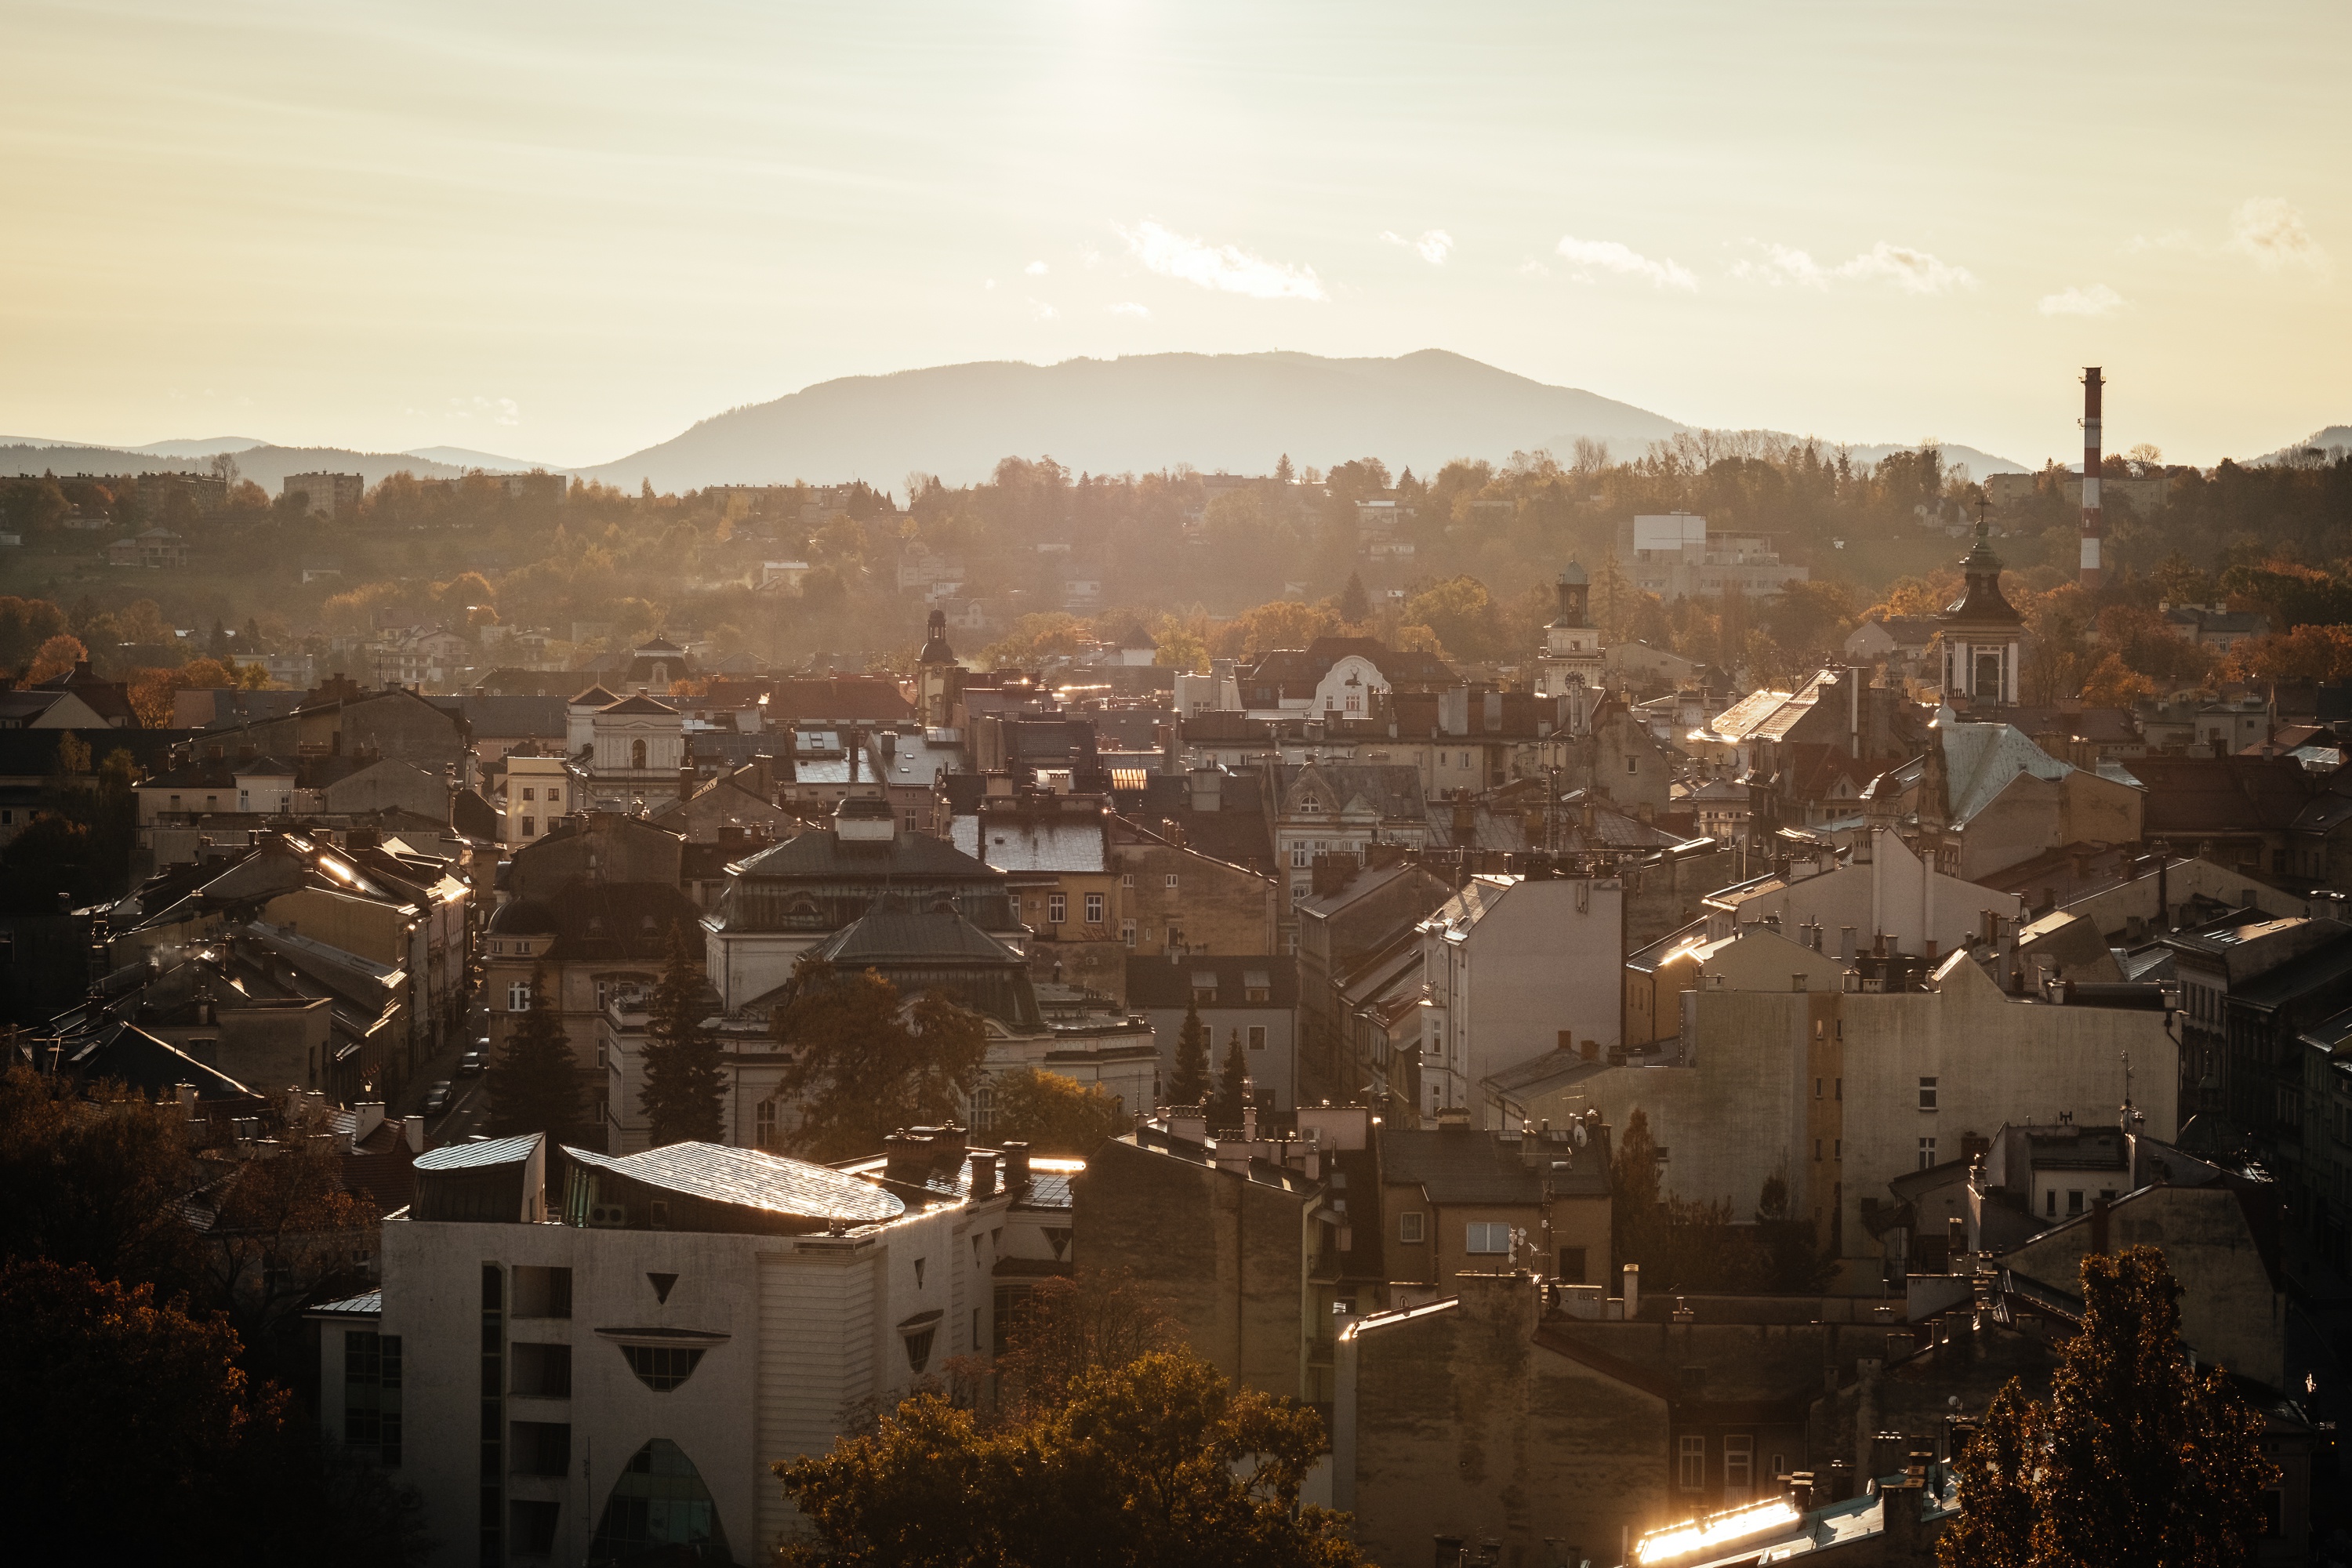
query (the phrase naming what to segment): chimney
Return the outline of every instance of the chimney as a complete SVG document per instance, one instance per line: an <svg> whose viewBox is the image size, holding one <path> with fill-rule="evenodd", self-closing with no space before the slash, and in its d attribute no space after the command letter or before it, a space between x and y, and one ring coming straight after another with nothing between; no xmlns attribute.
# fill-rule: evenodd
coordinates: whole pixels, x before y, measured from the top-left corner
<svg viewBox="0 0 2352 1568"><path fill-rule="evenodd" d="M403 1130L407 1148L412 1156L423 1152L424 1131L424 1120L422 1116L411 1115L403 1120Z"/></svg>
<svg viewBox="0 0 2352 1568"><path fill-rule="evenodd" d="M2103 584L2102 554L2103 526L2100 499L2103 375L2100 367L2085 367L2082 381L2085 392L2083 422L2084 450L2081 503L2081 549L2080 586L2095 593Z"/></svg>
<svg viewBox="0 0 2352 1568"><path fill-rule="evenodd" d="M1622 1277L1622 1318L1630 1322L1638 1317L1640 1285L1640 1267L1638 1263L1628 1263L1623 1268Z"/></svg>
<svg viewBox="0 0 2352 1568"><path fill-rule="evenodd" d="M1029 1144L1024 1141L1010 1141L1002 1145L1003 1185L1006 1194L1018 1198L1029 1184Z"/></svg>
<svg viewBox="0 0 2352 1568"><path fill-rule="evenodd" d="M1191 809L1197 812L1216 812L1221 810L1223 773L1221 766L1212 765L1189 769L1188 776Z"/></svg>
<svg viewBox="0 0 2352 1568"><path fill-rule="evenodd" d="M681 760L677 772L677 799L682 803L690 799L694 794L696 781L695 771L691 760Z"/></svg>
<svg viewBox="0 0 2352 1568"><path fill-rule="evenodd" d="M2102 1255L2110 1251L2111 1201L2104 1196L2094 1199L2090 1214L2091 1232L2091 1253Z"/></svg>
<svg viewBox="0 0 2352 1568"><path fill-rule="evenodd" d="M992 1198L996 1193L996 1172L998 1156L995 1152L975 1151L971 1155L971 1172L970 1201L980 1202Z"/></svg>
<svg viewBox="0 0 2352 1568"><path fill-rule="evenodd" d="M1814 1472L1808 1470L1799 1470L1789 1475L1788 1497L1790 1505L1800 1515L1809 1513L1813 1507Z"/></svg>

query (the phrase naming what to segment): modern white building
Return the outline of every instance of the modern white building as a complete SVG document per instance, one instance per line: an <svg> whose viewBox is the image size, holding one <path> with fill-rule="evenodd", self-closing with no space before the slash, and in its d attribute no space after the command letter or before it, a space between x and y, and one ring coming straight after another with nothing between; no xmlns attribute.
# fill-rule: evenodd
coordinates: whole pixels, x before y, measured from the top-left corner
<svg viewBox="0 0 2352 1568"><path fill-rule="evenodd" d="M1778 595L1788 582L1808 580L1809 569L1781 562L1770 534L1710 528L1705 516L1675 512L1635 516L1632 523L1632 574L1636 586L1667 600L1688 596L1713 596L1735 589L1751 597Z"/></svg>
<svg viewBox="0 0 2352 1568"><path fill-rule="evenodd" d="M541 1137L455 1145L418 1157L415 1202L383 1222L382 1290L320 1310L321 1417L329 1431L374 1456L422 1495L435 1564L614 1563L666 1548L698 1549L715 1561L763 1562L799 1522L769 1466L827 1447L859 1411L887 1407L958 1358L993 1352L1000 1272L1025 1286L1066 1258L1070 1162L1028 1163L1025 1148L968 1150L961 1128L894 1138L886 1155L847 1172L719 1144L685 1143L619 1159L566 1149L562 1191L551 1203Z"/></svg>
<svg viewBox="0 0 2352 1568"><path fill-rule="evenodd" d="M1421 925L1423 978L1421 1077L1425 1112L1472 1106L1485 1077L1547 1050L1570 1047L1603 1058L1624 1038L1624 915L1622 882L1614 878L1532 879L1515 876L1478 876Z"/></svg>

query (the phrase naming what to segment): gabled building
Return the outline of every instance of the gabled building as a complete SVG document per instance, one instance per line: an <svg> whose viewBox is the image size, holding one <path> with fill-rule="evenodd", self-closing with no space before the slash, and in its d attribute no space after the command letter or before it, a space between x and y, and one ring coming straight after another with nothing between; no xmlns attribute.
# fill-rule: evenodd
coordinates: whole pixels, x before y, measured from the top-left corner
<svg viewBox="0 0 2352 1568"><path fill-rule="evenodd" d="M1624 1041L1624 886L1616 877L1476 876L1421 924L1423 983L1420 1108L1425 1115L1474 1105L1481 1079L1510 1064L1570 1041L1607 1055Z"/></svg>

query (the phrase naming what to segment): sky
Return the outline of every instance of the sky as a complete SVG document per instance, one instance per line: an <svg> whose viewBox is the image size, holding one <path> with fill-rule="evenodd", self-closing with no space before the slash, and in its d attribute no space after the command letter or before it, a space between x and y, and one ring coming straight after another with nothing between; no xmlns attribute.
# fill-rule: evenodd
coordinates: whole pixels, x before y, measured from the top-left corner
<svg viewBox="0 0 2352 1568"><path fill-rule="evenodd" d="M124 445L223 435L385 451L446 444L570 466L617 458L719 412L835 377L979 360L1285 349L1352 357L1443 348L1705 426L1775 428L1842 441L1960 441L2029 463L2079 455L2080 366L2105 365L2108 449L2154 444L2173 462L2258 455L2352 416L2352 6L2085 0L1399 5L1114 0L644 3L0 0L0 434Z"/></svg>

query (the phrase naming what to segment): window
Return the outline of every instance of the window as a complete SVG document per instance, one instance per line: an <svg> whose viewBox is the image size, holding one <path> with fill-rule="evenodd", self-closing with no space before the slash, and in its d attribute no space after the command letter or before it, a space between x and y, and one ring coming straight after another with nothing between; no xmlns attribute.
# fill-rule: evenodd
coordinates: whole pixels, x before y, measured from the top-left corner
<svg viewBox="0 0 2352 1568"><path fill-rule="evenodd" d="M2084 1193L2080 1190L2070 1190L2067 1194L2067 1212L2070 1216L2078 1215L2084 1212Z"/></svg>
<svg viewBox="0 0 2352 1568"><path fill-rule="evenodd" d="M1921 1077L1918 1080L1918 1109L1924 1111L1933 1111L1937 1109L1938 1089L1938 1079L1934 1077Z"/></svg>
<svg viewBox="0 0 2352 1568"><path fill-rule="evenodd" d="M1748 1493L1753 1486L1753 1437L1748 1435L1727 1435L1724 1440L1724 1484L1727 1500Z"/></svg>
<svg viewBox="0 0 2352 1568"><path fill-rule="evenodd" d="M1932 1137L1922 1137L1918 1139L1917 1158L1917 1169L1926 1170L1936 1164L1936 1139Z"/></svg>
<svg viewBox="0 0 2352 1568"><path fill-rule="evenodd" d="M1085 895L1085 922L1089 925L1101 925L1105 916L1105 898L1101 892L1089 892Z"/></svg>
<svg viewBox="0 0 2352 1568"><path fill-rule="evenodd" d="M2057 1194L2055 1189L2052 1189L2045 1194L2045 1217L2056 1217Z"/></svg>
<svg viewBox="0 0 2352 1568"><path fill-rule="evenodd" d="M402 1360L400 1337L352 1331L344 1336L346 1425L345 1442L353 1447L369 1450L384 1465L397 1468L402 1462L402 1423L401 1407Z"/></svg>
<svg viewBox="0 0 2352 1568"><path fill-rule="evenodd" d="M524 786L521 797L525 802L533 802L537 799L535 789L530 786Z"/></svg>
<svg viewBox="0 0 2352 1568"><path fill-rule="evenodd" d="M1587 1248L1576 1247L1562 1247L1558 1248L1557 1278L1561 1283L1579 1284L1586 1281Z"/></svg>
<svg viewBox="0 0 2352 1568"><path fill-rule="evenodd" d="M1511 1232L1508 1225L1488 1222L1473 1222L1466 1225L1465 1249L1467 1254L1486 1256L1507 1255L1511 1251Z"/></svg>
<svg viewBox="0 0 2352 1568"><path fill-rule="evenodd" d="M647 767L647 751L646 742L641 738L631 742L632 769L641 771Z"/></svg>
<svg viewBox="0 0 2352 1568"><path fill-rule="evenodd" d="M1047 923L1057 924L1064 923L1066 918L1066 893L1056 891L1049 895L1047 904Z"/></svg>
<svg viewBox="0 0 2352 1568"><path fill-rule="evenodd" d="M1698 1490L1705 1485L1706 1439L1702 1436L1685 1436L1677 1438L1677 1485L1683 1490Z"/></svg>
<svg viewBox="0 0 2352 1568"><path fill-rule="evenodd" d="M936 1331L935 1325L904 1335L904 1344L910 1371L920 1373L926 1369L935 1338Z"/></svg>
<svg viewBox="0 0 2352 1568"><path fill-rule="evenodd" d="M1312 889L1311 882L1300 881L1292 884L1292 893L1295 900L1306 900L1311 896Z"/></svg>
<svg viewBox="0 0 2352 1568"><path fill-rule="evenodd" d="M1818 1101L1823 1099L1823 1089L1824 1082L1823 1079L1817 1077L1815 1080L1815 1100Z"/></svg>
<svg viewBox="0 0 2352 1568"><path fill-rule="evenodd" d="M773 1100L762 1100L755 1109L755 1145L764 1151L774 1152L778 1145L778 1124L777 1107Z"/></svg>
<svg viewBox="0 0 2352 1568"><path fill-rule="evenodd" d="M519 1342L510 1346L510 1392L519 1395L568 1399L572 1392L571 1345L559 1343Z"/></svg>
<svg viewBox="0 0 2352 1568"><path fill-rule="evenodd" d="M1120 885L1123 889L1132 889L1136 887L1135 875L1131 873L1122 873Z"/></svg>
<svg viewBox="0 0 2352 1568"><path fill-rule="evenodd" d="M1626 773L1630 775L1638 774L1638 758L1627 757L1626 762Z"/></svg>
<svg viewBox="0 0 2352 1568"><path fill-rule="evenodd" d="M1822 1140L1816 1138L1815 1142L1814 1158L1817 1163L1822 1160L1823 1143Z"/></svg>
<svg viewBox="0 0 2352 1568"><path fill-rule="evenodd" d="M1291 847L1291 866L1295 868L1305 868L1310 866L1310 853L1307 841L1301 840L1294 842Z"/></svg>
<svg viewBox="0 0 2352 1568"><path fill-rule="evenodd" d="M1124 945L1133 949L1138 943L1137 922L1132 920L1124 920L1121 923L1121 938Z"/></svg>
<svg viewBox="0 0 2352 1568"><path fill-rule="evenodd" d="M1247 1038L1248 1048L1253 1051L1264 1051L1267 1046L1267 1030L1265 1026L1250 1026L1247 1030Z"/></svg>
<svg viewBox="0 0 2352 1568"><path fill-rule="evenodd" d="M535 837L537 832L536 819L529 815L521 818L520 836L527 838Z"/></svg>
<svg viewBox="0 0 2352 1568"><path fill-rule="evenodd" d="M547 789L546 801L548 805L552 805L561 804L562 793L560 787L551 786Z"/></svg>
<svg viewBox="0 0 2352 1568"><path fill-rule="evenodd" d="M527 1012L530 1004L530 987L528 982L514 982L509 984L508 991L508 1012L512 1013Z"/></svg>
<svg viewBox="0 0 2352 1568"><path fill-rule="evenodd" d="M1177 889L1180 885L1179 874L1175 872L1168 872L1164 878L1164 887L1168 889Z"/></svg>
<svg viewBox="0 0 2352 1568"><path fill-rule="evenodd" d="M561 1504L551 1500L510 1500L509 1504L510 1543L517 1554L527 1556L546 1556L551 1552L554 1533L561 1518Z"/></svg>
<svg viewBox="0 0 2352 1568"><path fill-rule="evenodd" d="M1842 1139L1833 1139L1832 1159L1837 1161L1842 1161L1843 1156L1842 1148Z"/></svg>
<svg viewBox="0 0 2352 1568"><path fill-rule="evenodd" d="M657 1548L709 1545L714 1550L692 1555L727 1561L728 1551L711 1495L687 1454L668 1440L655 1437L635 1453L614 1485L587 1553L589 1561L611 1562L651 1554Z"/></svg>
<svg viewBox="0 0 2352 1568"><path fill-rule="evenodd" d="M706 1352L702 1347L634 1345L620 1346L633 1372L645 1385L655 1392L667 1393L683 1384L691 1374Z"/></svg>
<svg viewBox="0 0 2352 1568"><path fill-rule="evenodd" d="M1424 1239L1424 1214L1420 1211L1403 1211L1399 1216L1399 1239L1401 1244L1414 1245L1422 1244Z"/></svg>

